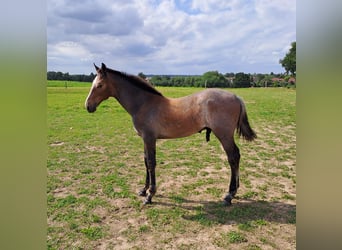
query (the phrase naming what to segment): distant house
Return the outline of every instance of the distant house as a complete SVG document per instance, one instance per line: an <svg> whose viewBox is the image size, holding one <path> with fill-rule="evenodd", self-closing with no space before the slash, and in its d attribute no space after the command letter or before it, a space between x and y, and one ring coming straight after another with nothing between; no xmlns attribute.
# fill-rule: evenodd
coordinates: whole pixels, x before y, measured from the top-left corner
<svg viewBox="0 0 342 250"><path fill-rule="evenodd" d="M275 77L270 80L273 82L284 82L284 79L282 78L277 78Z"/></svg>
<svg viewBox="0 0 342 250"><path fill-rule="evenodd" d="M230 85L232 85L235 78L236 77L225 77L227 81L228 81Z"/></svg>
<svg viewBox="0 0 342 250"><path fill-rule="evenodd" d="M294 83L296 83L296 79L293 77L292 77L288 79L288 83L296 84Z"/></svg>

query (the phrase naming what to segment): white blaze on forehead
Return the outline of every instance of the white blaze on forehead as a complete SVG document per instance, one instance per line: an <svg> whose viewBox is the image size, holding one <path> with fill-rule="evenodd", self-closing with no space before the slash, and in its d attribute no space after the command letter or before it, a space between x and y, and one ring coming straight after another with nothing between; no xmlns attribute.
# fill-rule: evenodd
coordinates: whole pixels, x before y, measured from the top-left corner
<svg viewBox="0 0 342 250"><path fill-rule="evenodd" d="M98 76L96 74L96 76L93 81L92 84L92 86L87 97L85 102L85 106L87 107L87 103L90 96L95 85L96 85Z"/></svg>
<svg viewBox="0 0 342 250"><path fill-rule="evenodd" d="M98 78L97 74L92 83L92 87L94 87L98 79Z"/></svg>

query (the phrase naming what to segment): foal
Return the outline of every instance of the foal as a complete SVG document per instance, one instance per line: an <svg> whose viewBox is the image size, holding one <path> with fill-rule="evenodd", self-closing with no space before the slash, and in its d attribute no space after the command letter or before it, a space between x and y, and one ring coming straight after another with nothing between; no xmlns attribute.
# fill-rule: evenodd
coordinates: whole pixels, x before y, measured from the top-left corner
<svg viewBox="0 0 342 250"><path fill-rule="evenodd" d="M231 170L231 176L229 190L224 199L225 205L230 205L239 187L239 168L240 152L234 141L234 131L236 130L238 135L249 141L256 139L256 134L249 125L245 106L243 101L235 95L226 91L217 89L207 89L191 95L179 98L167 98L146 81L138 77L107 68L102 62L101 69L94 64L97 74L94 80L85 104L86 109L91 113L96 111L97 106L103 101L113 96L131 116L135 129L144 142L144 160L146 168L146 177L145 186L140 190L139 195L146 196L144 204L148 204L152 203L152 198L156 192L156 179L155 175L156 159L156 139L169 139L189 136L206 129L206 139L209 140L210 132L213 132L222 145L227 155Z"/></svg>

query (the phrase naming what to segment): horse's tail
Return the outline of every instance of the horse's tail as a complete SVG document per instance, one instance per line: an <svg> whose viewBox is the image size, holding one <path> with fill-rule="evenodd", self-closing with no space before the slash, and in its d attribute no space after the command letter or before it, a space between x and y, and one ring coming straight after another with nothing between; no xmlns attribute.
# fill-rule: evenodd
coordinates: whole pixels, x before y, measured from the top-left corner
<svg viewBox="0 0 342 250"><path fill-rule="evenodd" d="M238 97L240 104L241 109L240 110L239 118L237 126L237 133L238 135L243 137L245 140L249 141L253 141L253 140L258 137L251 127L248 121L248 119L245 105L242 99Z"/></svg>

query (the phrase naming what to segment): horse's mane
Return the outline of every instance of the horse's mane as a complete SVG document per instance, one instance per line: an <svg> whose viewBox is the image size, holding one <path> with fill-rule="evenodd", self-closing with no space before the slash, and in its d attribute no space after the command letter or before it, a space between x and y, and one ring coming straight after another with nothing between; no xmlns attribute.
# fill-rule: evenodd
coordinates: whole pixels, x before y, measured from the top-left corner
<svg viewBox="0 0 342 250"><path fill-rule="evenodd" d="M110 72L126 80L135 86L143 90L151 93L157 95L163 96L160 92L153 87L150 83L143 79L139 77L134 75L128 74L124 72L119 71L107 68L106 67L106 71Z"/></svg>

